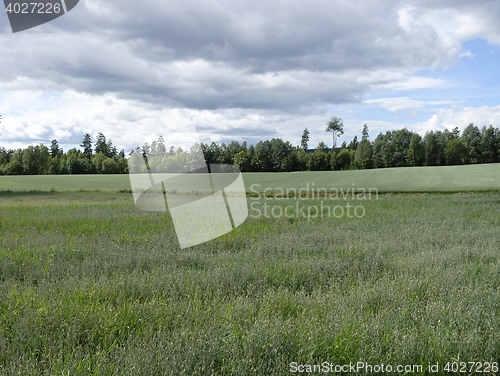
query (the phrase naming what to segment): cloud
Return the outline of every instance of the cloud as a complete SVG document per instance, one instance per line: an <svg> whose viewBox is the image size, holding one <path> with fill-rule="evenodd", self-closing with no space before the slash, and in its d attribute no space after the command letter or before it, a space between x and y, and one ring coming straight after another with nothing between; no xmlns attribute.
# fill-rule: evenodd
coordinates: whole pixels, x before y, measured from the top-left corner
<svg viewBox="0 0 500 376"><path fill-rule="evenodd" d="M419 87L440 84L431 79L415 77L404 79L409 72L425 67L451 64L461 51L460 40L452 40L431 22L423 22L424 17L418 12L389 1L365 4L361 8L349 1L329 2L318 0L307 3L283 1L271 2L225 2L211 3L191 0L181 3L160 3L150 0L138 2L129 0L113 3L88 0L75 12L39 28L40 32L15 35L2 34L2 43L9 52L0 58L1 65L7 68L0 74L1 88L16 87L26 84L33 89L52 90L71 89L92 94L114 93L118 96L159 103L171 107L218 109L222 108L291 109L325 103L359 102L368 88L366 84L348 76L354 70L367 77L380 70L389 70L401 76L400 84L380 80L370 84L384 84L397 89Z"/></svg>
<svg viewBox="0 0 500 376"><path fill-rule="evenodd" d="M475 108L473 107L440 108L431 118L419 125L423 129L427 130L436 129L446 129L450 130L458 126L462 131L468 124L473 123L479 127L493 125L499 128L500 124L500 105L495 107L483 106Z"/></svg>
<svg viewBox="0 0 500 376"><path fill-rule="evenodd" d="M472 53L461 46L464 40L483 37L491 43L500 43L500 7L496 1L483 1L480 6L469 1L431 0L361 2L312 0L308 2L292 1L213 1L189 0L181 2L135 1L106 2L101 0L86 0L66 16L29 31L13 34L8 32L7 15L0 16L0 40L4 53L0 55L0 112L7 118L2 124L2 144L13 145L57 139L68 146L79 143L83 133L102 131L118 145L127 149L144 140L146 135L154 136L189 126L201 126L200 135L209 141L237 139L254 141L270 137L281 137L298 143L304 126L314 130L310 144L315 144L328 136L323 129L329 116L328 109L339 104L376 105L393 112L417 110L439 105L394 92L440 88L446 81L418 75L422 69L450 68L461 57L473 58ZM346 119L345 123L358 130L362 121ZM448 116L443 113L433 124L441 126ZM380 90L385 98L366 100L367 94L373 99Z"/></svg>
<svg viewBox="0 0 500 376"><path fill-rule="evenodd" d="M372 99L364 101L365 104L379 106L391 112L395 113L401 111L416 110L423 109L429 106L437 106L446 104L449 105L454 104L454 102L450 100L430 101L416 100L406 97L392 97L386 98Z"/></svg>
<svg viewBox="0 0 500 376"><path fill-rule="evenodd" d="M374 99L365 101L366 104L379 106L387 110L392 112L396 112L404 110L412 110L424 108L425 102L423 101L414 100L410 98L404 97L395 97L391 98Z"/></svg>
<svg viewBox="0 0 500 376"><path fill-rule="evenodd" d="M392 82L385 84L379 85L379 87L384 89L401 90L407 90L427 88L431 88L445 83L444 79L437 79L425 77L415 76L404 76L399 80L395 80Z"/></svg>

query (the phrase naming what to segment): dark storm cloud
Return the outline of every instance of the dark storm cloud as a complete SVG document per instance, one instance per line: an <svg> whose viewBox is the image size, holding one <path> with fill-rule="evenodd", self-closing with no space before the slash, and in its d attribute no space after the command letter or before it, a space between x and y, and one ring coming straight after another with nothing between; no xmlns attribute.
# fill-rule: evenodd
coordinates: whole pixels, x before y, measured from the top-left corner
<svg viewBox="0 0 500 376"><path fill-rule="evenodd" d="M28 112L40 99L21 100L23 93L58 93L79 113L56 112L65 119L58 123L48 101L44 116L31 115L29 122L20 115L16 119L16 130L8 130L9 123L2 124L4 136L13 140L33 140L59 138L69 144L81 138L81 132L106 126L116 140L126 127L132 134L146 119L149 127L164 122L182 123L185 115L181 110L192 111L184 124L198 125L206 110L213 113L211 133L222 140L240 137L255 140L287 134L292 130L298 136L305 125L323 132L325 115L338 104L361 103L382 85L389 91L438 85L445 81L414 77L423 69L446 68L454 65L463 52L462 42L472 38L484 38L493 43L500 43L500 1L473 2L460 0L360 1L225 1L188 0L183 2L82 0L76 8L66 15L34 29L12 34L5 12L0 17L0 43L4 52L0 56L0 93L6 98L15 97L8 108L15 114L17 106ZM263 115L257 121L247 118L247 114ZM274 123L260 124L275 116L281 119ZM107 105L107 101L118 102L117 106ZM234 109L240 118L231 118ZM242 121L248 121L249 127L245 128Z"/></svg>
<svg viewBox="0 0 500 376"><path fill-rule="evenodd" d="M360 81L356 77L381 70L410 72L420 68L450 64L459 52L456 45L448 44L433 27L420 27L414 32L409 32L400 25L400 11L405 4L392 1L359 2L353 1L322 1L300 2L296 1L252 2L202 1L169 2L124 0L112 3L88 0L66 16L53 21L38 32L2 36L3 43L8 45L9 55L0 57L1 66L8 67L0 72L0 80L7 84L20 76L31 78L40 89L67 88L94 94L113 92L119 97L159 103L166 106L203 109L244 108L253 109L302 110L324 105L360 101L371 85L390 82L382 78ZM437 4L423 1L414 4L435 8ZM467 1L457 6L468 6Z"/></svg>

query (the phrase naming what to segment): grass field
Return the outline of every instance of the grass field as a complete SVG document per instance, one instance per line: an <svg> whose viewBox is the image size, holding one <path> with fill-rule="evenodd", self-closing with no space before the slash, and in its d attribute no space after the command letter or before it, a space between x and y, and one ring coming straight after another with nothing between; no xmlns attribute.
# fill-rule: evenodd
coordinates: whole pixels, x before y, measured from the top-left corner
<svg viewBox="0 0 500 376"><path fill-rule="evenodd" d="M484 164L478 165L405 168L394 168L370 170L323 172L263 173L247 173L243 174L247 192L251 193L251 186L256 191L262 191L267 188L293 188L298 189L306 187L309 182L310 189L313 182L316 188L336 188L345 190L354 188L376 188L381 192L434 192L483 191L500 191L500 164ZM130 183L128 175L47 175L45 176L0 176L0 191L67 191L90 190L115 191L130 190Z"/></svg>
<svg viewBox="0 0 500 376"><path fill-rule="evenodd" d="M500 362L500 252L500 193L424 194L385 194L362 200L355 198L275 199L249 197L249 219L234 231L209 242L180 251L169 214L138 211L130 193L94 192L0 192L0 375L291 375L291 363L315 365L326 361L338 365L360 362L416 367L413 374L427 374L428 365L439 363L440 373L448 362L475 362ZM314 182L316 186L330 187L331 176L342 176L349 189L353 176L364 171L307 175L315 179L298 181L293 178L302 174L246 174L266 188ZM363 206L363 216L333 215L335 206ZM308 207L303 213L318 213L309 218L293 211L290 217L276 215L289 207ZM466 190L495 189L486 176ZM477 166L492 172L499 165ZM78 182L67 180L66 187L77 187Z"/></svg>

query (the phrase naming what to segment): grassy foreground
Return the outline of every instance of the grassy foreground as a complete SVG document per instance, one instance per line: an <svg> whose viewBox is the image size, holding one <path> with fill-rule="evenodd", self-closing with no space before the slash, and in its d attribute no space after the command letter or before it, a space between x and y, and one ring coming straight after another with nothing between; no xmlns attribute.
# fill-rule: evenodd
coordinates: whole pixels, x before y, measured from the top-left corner
<svg viewBox="0 0 500 376"><path fill-rule="evenodd" d="M355 188L376 188L381 192L449 192L482 191L500 191L500 164L484 164L478 165L431 167L396 168L369 170L323 172L263 173L243 173L245 185L248 193L255 191L261 192L268 188L275 189L298 189L309 187L310 192L313 188L335 188L345 190ZM47 175L43 176L0 176L0 191L79 191L84 190L117 191L115 192L130 190L130 183L128 175Z"/></svg>
<svg viewBox="0 0 500 376"><path fill-rule="evenodd" d="M306 364L364 362L371 364L422 365L424 374L428 365L439 362L440 370L448 362L498 362L500 358L500 255L497 247L500 236L500 194L419 195L415 196L384 195L370 200L256 200L249 198L250 216L242 226L225 236L186 250L179 249L169 214L141 212L132 204L130 194L78 193L16 194L0 192L0 375L291 375L290 363ZM286 206L319 207L316 219L292 212L291 218L277 216ZM366 209L363 217L333 216L330 209L348 204ZM264 218L264 204L275 217Z"/></svg>

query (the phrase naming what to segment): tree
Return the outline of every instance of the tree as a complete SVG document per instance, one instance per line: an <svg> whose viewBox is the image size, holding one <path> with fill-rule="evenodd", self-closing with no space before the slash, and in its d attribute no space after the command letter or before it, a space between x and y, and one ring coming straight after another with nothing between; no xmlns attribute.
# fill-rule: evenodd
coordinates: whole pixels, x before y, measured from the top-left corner
<svg viewBox="0 0 500 376"><path fill-rule="evenodd" d="M12 156L9 162L6 167L5 172L6 174L11 175L19 175L23 174L23 150L21 149L17 149Z"/></svg>
<svg viewBox="0 0 500 376"><path fill-rule="evenodd" d="M470 123L464 130L460 139L466 148L467 152L465 163L477 163L481 161L481 153L480 146L482 142L482 136L479 128L472 123Z"/></svg>
<svg viewBox="0 0 500 376"><path fill-rule="evenodd" d="M388 167L406 167L410 165L408 158L408 154L410 147L412 136L415 134L405 128L398 130L393 132L391 142L391 150L390 154L393 154L387 156L390 162Z"/></svg>
<svg viewBox="0 0 500 376"><path fill-rule="evenodd" d="M57 156L61 156L63 153L63 151L60 147L59 149L58 143L56 139L53 139L51 143L50 154L52 158L55 158Z"/></svg>
<svg viewBox="0 0 500 376"><path fill-rule="evenodd" d="M395 152L395 148L396 144L393 142L394 132L388 131L384 134L380 133L374 141L373 146L373 162L375 168L392 167L396 167L398 163Z"/></svg>
<svg viewBox="0 0 500 376"><path fill-rule="evenodd" d="M148 157L151 153L150 154L151 149L149 144L147 141L144 145L143 143L142 150L142 152L144 157Z"/></svg>
<svg viewBox="0 0 500 376"><path fill-rule="evenodd" d="M354 136L353 140L349 143L348 148L349 150L353 150L355 151L357 149L358 145L357 136Z"/></svg>
<svg viewBox="0 0 500 376"><path fill-rule="evenodd" d="M264 141L260 141L255 145L254 154L252 159L252 163L255 167L256 171L263 172L268 172L273 171L273 166L271 154L273 153L271 149L272 145L268 139Z"/></svg>
<svg viewBox="0 0 500 376"><path fill-rule="evenodd" d="M226 151L226 156L225 160L229 162L228 164L233 164L234 160L236 154L240 151L241 147L238 141L233 141L227 146Z"/></svg>
<svg viewBox="0 0 500 376"><path fill-rule="evenodd" d="M118 166L119 173L123 174L127 174L128 172L128 161L126 158L122 157L120 157L116 162Z"/></svg>
<svg viewBox="0 0 500 376"><path fill-rule="evenodd" d="M103 153L98 153L92 156L92 162L94 165L96 173L100 174L102 173L103 163L107 158L106 157Z"/></svg>
<svg viewBox="0 0 500 376"><path fill-rule="evenodd" d="M317 146L315 149L315 151L317 150L326 153L329 151L328 147L322 140Z"/></svg>
<svg viewBox="0 0 500 376"><path fill-rule="evenodd" d="M111 140L112 139L108 140L106 144L107 148L107 154L105 154L106 156L111 158L112 157L117 157L118 153L118 152L117 148L113 145Z"/></svg>
<svg viewBox="0 0 500 376"><path fill-rule="evenodd" d="M301 140L301 148L305 151L307 151L308 148L309 136L310 133L306 127L303 132L303 134Z"/></svg>
<svg viewBox="0 0 500 376"><path fill-rule="evenodd" d="M91 135L88 133L87 132L84 136L84 138L82 144L80 145L83 149L83 153L85 158L90 159L92 156L92 151L93 153L92 146L92 142Z"/></svg>
<svg viewBox="0 0 500 376"><path fill-rule="evenodd" d="M292 144L288 141L283 141L281 138L271 139L271 156L272 170L277 172L278 171L282 171L283 163L286 157L292 153L293 149Z"/></svg>
<svg viewBox="0 0 500 376"><path fill-rule="evenodd" d="M363 125L362 136L362 140L368 140L369 136L368 131L368 125L366 123Z"/></svg>
<svg viewBox="0 0 500 376"><path fill-rule="evenodd" d="M294 154L296 155L296 162L297 169L295 170L301 171L305 171L307 168L307 163L311 155L306 152L306 151L302 149L294 150Z"/></svg>
<svg viewBox="0 0 500 376"><path fill-rule="evenodd" d="M68 157L66 165L67 165L68 172L71 174L84 174L86 171L85 158L79 158L79 156L77 153L73 153L68 156Z"/></svg>
<svg viewBox="0 0 500 376"><path fill-rule="evenodd" d="M155 140L153 140L151 144L150 150L150 154L152 155L156 155L157 153L157 141Z"/></svg>
<svg viewBox="0 0 500 376"><path fill-rule="evenodd" d="M157 144L157 153L160 154L165 154L166 152L165 142L163 136L159 136Z"/></svg>
<svg viewBox="0 0 500 376"><path fill-rule="evenodd" d="M23 169L25 174L33 175L37 175L46 174L50 167L50 156L49 149L45 145L41 144L36 146L30 146L23 151L22 156L22 161Z"/></svg>
<svg viewBox="0 0 500 376"><path fill-rule="evenodd" d="M421 136L415 133L411 138L408 153L408 161L411 166L422 166L425 161L425 151Z"/></svg>
<svg viewBox="0 0 500 376"><path fill-rule="evenodd" d="M238 166L242 172L247 172L251 170L251 160L249 155L246 149L242 149L244 150L241 150L235 155L234 160L234 165Z"/></svg>
<svg viewBox="0 0 500 376"><path fill-rule="evenodd" d="M373 166L373 153L372 146L368 138L369 137L368 132L368 128L367 124L364 124L362 134L362 139L357 145L355 157L355 161L358 167L364 169L371 169Z"/></svg>
<svg viewBox="0 0 500 376"><path fill-rule="evenodd" d="M480 144L481 160L482 163L495 163L499 161L500 136L500 132L498 128L494 128L491 124L488 128L485 126L482 128L481 133L482 139Z"/></svg>
<svg viewBox="0 0 500 376"><path fill-rule="evenodd" d="M106 137L104 136L102 132L99 132L96 139L95 148L95 153L97 154L102 153L106 157L109 153L108 146L106 141Z"/></svg>
<svg viewBox="0 0 500 376"><path fill-rule="evenodd" d="M345 148L341 150L338 154L332 154L331 163L333 169L338 170L347 170L350 168L351 162L351 154L349 150Z"/></svg>
<svg viewBox="0 0 500 376"><path fill-rule="evenodd" d="M386 137L384 134L380 133L379 134L376 138L373 143L372 149L373 153L372 158L373 167L376 168L381 168L385 167L384 164L382 152L386 142Z"/></svg>
<svg viewBox="0 0 500 376"><path fill-rule="evenodd" d="M139 147L137 147L137 149L131 153L128 162L129 171L134 174L147 172L146 171L146 169L143 157L141 155L141 151ZM100 161L101 167L102 170L102 164L103 160Z"/></svg>
<svg viewBox="0 0 500 376"><path fill-rule="evenodd" d="M467 155L467 150L460 139L455 138L447 142L445 149L445 153L446 161L447 165L457 165L462 164Z"/></svg>
<svg viewBox="0 0 500 376"><path fill-rule="evenodd" d="M48 172L49 175L57 175L61 173L60 163L60 159L59 156L55 156L50 162L50 166Z"/></svg>
<svg viewBox="0 0 500 376"><path fill-rule="evenodd" d="M326 171L330 169L330 158L328 152L328 148L324 142L320 142L313 153L310 156L306 164L307 169L310 171Z"/></svg>
<svg viewBox="0 0 500 376"><path fill-rule="evenodd" d="M328 122L327 124L326 131L328 132L332 132L333 138L333 145L332 149L335 149L336 145L336 136L339 136L345 133L344 132L343 126L344 127L342 120L338 117L332 116Z"/></svg>
<svg viewBox="0 0 500 376"><path fill-rule="evenodd" d="M293 152L289 154L283 159L281 166L281 171L287 172L300 170L298 163L297 153Z"/></svg>
<svg viewBox="0 0 500 376"><path fill-rule="evenodd" d="M120 171L119 167L114 158L108 158L102 162L102 173L105 174L116 174L120 172Z"/></svg>
<svg viewBox="0 0 500 376"><path fill-rule="evenodd" d="M437 132L430 131L425 134L424 138L425 158L427 166L434 166L439 165L440 159L440 147Z"/></svg>

